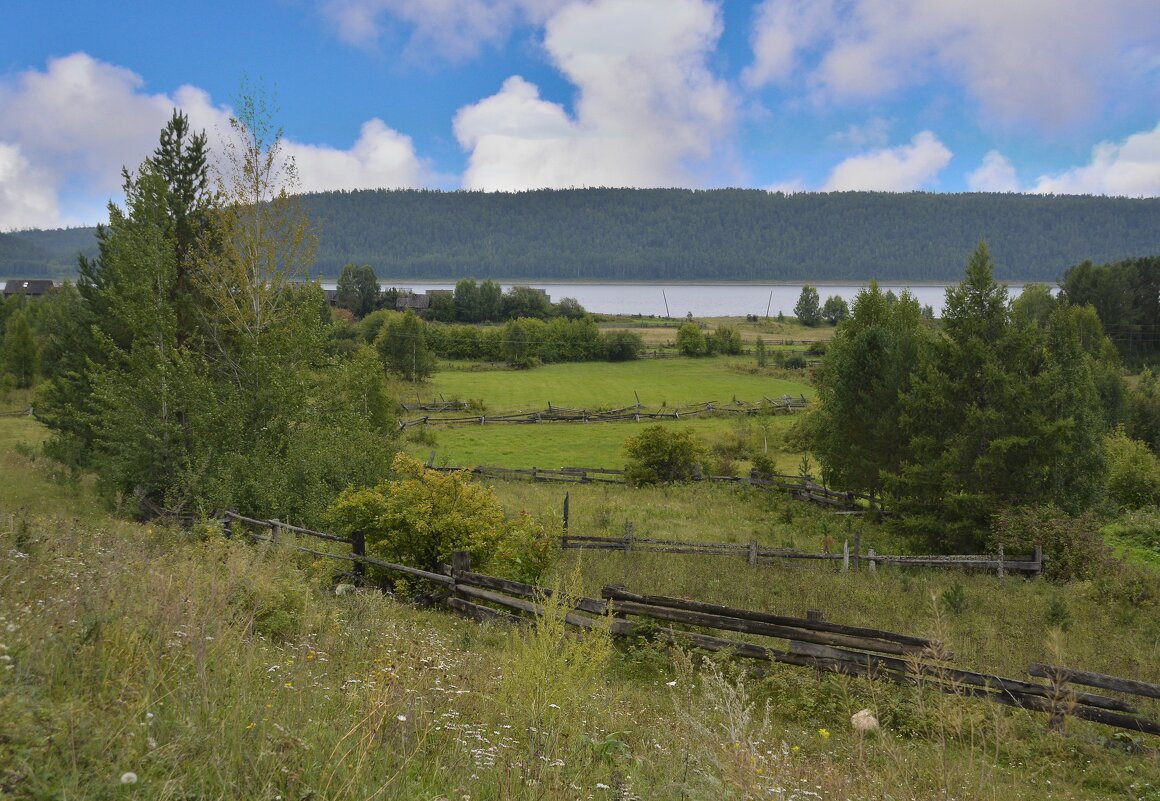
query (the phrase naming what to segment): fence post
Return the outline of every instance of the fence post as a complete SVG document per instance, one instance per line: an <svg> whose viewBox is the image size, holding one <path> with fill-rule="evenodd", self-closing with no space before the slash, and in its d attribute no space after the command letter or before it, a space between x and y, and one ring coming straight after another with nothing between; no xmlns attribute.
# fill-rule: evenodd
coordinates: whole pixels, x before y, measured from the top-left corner
<svg viewBox="0 0 1160 801"><path fill-rule="evenodd" d="M458 574L471 571L472 558L470 552L466 551L454 551L452 554L452 576L455 580Z"/></svg>
<svg viewBox="0 0 1160 801"><path fill-rule="evenodd" d="M808 621L813 622L824 622L824 614L821 610L813 609L809 609L806 616Z"/></svg>
<svg viewBox="0 0 1160 801"><path fill-rule="evenodd" d="M876 573L875 549L871 548L868 551L867 555L869 572Z"/></svg>
<svg viewBox="0 0 1160 801"><path fill-rule="evenodd" d="M757 564L758 552L758 544L756 540L750 540L748 548L748 564L752 566Z"/></svg>
<svg viewBox="0 0 1160 801"><path fill-rule="evenodd" d="M352 532L352 555L359 557L365 557L365 534L363 530L359 529ZM366 571L366 566L364 562L359 559L354 561L353 573L360 578L365 577Z"/></svg>
<svg viewBox="0 0 1160 801"><path fill-rule="evenodd" d="M232 539L233 535L233 518L227 514L223 518L222 522L223 526L223 533L225 538Z"/></svg>
<svg viewBox="0 0 1160 801"><path fill-rule="evenodd" d="M631 551L633 538L633 525L631 520L626 520L625 527L625 544L624 551L627 552Z"/></svg>
<svg viewBox="0 0 1160 801"><path fill-rule="evenodd" d="M850 564L850 556L849 541L844 539L843 550L843 572L848 572Z"/></svg>
<svg viewBox="0 0 1160 801"><path fill-rule="evenodd" d="M854 568L855 572L860 571L860 557L861 559L860 548L861 533L860 530L855 532L854 537L854 555L853 553Z"/></svg>
<svg viewBox="0 0 1160 801"><path fill-rule="evenodd" d="M1042 546L1037 544L1034 549L1034 560L1036 564L1036 576L1038 577L1042 576L1043 570L1043 551Z"/></svg>
<svg viewBox="0 0 1160 801"><path fill-rule="evenodd" d="M1005 578L1004 549L1002 543L998 547L998 561L997 574L1000 579Z"/></svg>
<svg viewBox="0 0 1160 801"><path fill-rule="evenodd" d="M274 519L270 521L272 525L271 530L271 538L274 543L278 543L280 539L281 529L280 521Z"/></svg>
<svg viewBox="0 0 1160 801"><path fill-rule="evenodd" d="M569 492L566 491L563 506L563 527L564 531L567 531L569 527Z"/></svg>

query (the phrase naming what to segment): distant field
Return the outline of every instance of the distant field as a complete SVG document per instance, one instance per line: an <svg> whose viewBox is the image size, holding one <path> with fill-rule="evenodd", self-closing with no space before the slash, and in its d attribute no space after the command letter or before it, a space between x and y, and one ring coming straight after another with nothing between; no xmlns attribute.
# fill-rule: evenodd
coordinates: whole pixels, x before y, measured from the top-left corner
<svg viewBox="0 0 1160 801"><path fill-rule="evenodd" d="M727 402L734 398L749 401L786 394L812 396L814 390L804 382L741 371L752 366L752 359L706 358L700 359L673 358L617 363L595 362L546 365L529 370L488 369L441 369L430 382L415 389L400 389L401 397L413 397L416 392L426 399L439 394L447 399L481 400L488 412L535 411L553 405L587 409L624 407L636 402L636 393L644 405L650 409L709 401Z"/></svg>
<svg viewBox="0 0 1160 801"><path fill-rule="evenodd" d="M624 440L639 433L648 423L643 422L587 423L496 424L456 427L434 427L429 430L435 441L409 442L406 450L426 460L431 450L436 450L436 463L442 465L465 466L483 465L518 468L539 467L554 469L562 467L595 467L617 469L624 467L625 459L622 447ZM738 425L737 417L723 417L669 421L662 424L691 431L706 443ZM795 473L801 454L780 452L774 448L772 452L780 470ZM769 435L771 442L779 441L793 421L792 415L773 418Z"/></svg>

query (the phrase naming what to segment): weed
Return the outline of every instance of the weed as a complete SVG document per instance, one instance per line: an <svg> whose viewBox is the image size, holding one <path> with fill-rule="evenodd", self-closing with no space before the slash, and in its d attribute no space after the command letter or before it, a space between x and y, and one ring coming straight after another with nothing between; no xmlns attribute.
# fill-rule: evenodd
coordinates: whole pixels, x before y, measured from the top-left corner
<svg viewBox="0 0 1160 801"><path fill-rule="evenodd" d="M961 615L966 611L968 604L968 599L966 591L960 581L956 579L949 587L943 590L939 597L942 605L948 611L956 615Z"/></svg>

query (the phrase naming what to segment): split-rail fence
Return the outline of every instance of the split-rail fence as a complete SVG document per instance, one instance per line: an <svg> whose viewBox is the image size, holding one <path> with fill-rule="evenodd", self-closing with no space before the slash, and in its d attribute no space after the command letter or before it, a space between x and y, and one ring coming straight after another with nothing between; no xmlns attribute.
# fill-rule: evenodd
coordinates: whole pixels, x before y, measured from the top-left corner
<svg viewBox="0 0 1160 801"><path fill-rule="evenodd" d="M1142 713L1135 698L1160 699L1160 685L1056 665L1033 663L1027 671L1030 677L1045 679L1044 683L954 667L952 654L937 639L831 622L819 611L811 610L804 619L686 599L632 593L623 585L604 586L600 598L566 596L558 599L568 625L590 630L605 626L613 637L644 636L686 647L729 654L747 659L774 662L936 690L1049 714L1049 727L1060 729L1068 716L1160 738L1160 723ZM349 577L365 583L367 566L423 579L440 588L444 605L476 620L517 622L544 615L553 590L471 571L470 555L460 551L437 573L366 556L364 536L345 537L228 512L221 519L232 537L235 525L266 530L266 534L244 531L252 539L292 547L299 551L354 563ZM295 534L351 546L351 553L333 553L299 545L288 538ZM712 631L743 635L748 639L720 636ZM1092 688L1117 695L1088 692Z"/></svg>

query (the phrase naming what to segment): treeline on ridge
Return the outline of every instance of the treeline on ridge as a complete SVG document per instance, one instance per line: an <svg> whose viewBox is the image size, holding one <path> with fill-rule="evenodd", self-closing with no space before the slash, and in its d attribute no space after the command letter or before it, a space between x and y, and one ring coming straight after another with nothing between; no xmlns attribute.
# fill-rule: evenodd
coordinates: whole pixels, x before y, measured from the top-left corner
<svg viewBox="0 0 1160 801"><path fill-rule="evenodd" d="M1160 253L1160 199L972 193L960 194L856 192L783 194L747 189L694 190L593 188L502 193L420 190L365 190L304 195L304 207L322 231L314 273L335 278L346 263L369 264L384 278L454 280L463 277L536 280L864 280L868 279L955 281L960 275L962 254L986 239L1000 279L1056 282L1070 266L1085 260L1101 263ZM57 233L75 238L83 228L62 232L28 232L0 236L0 273L69 275L72 268L47 252ZM46 254L40 262L48 273L37 273L31 255L4 239L21 238Z"/></svg>

